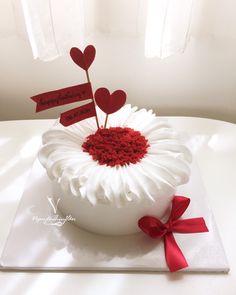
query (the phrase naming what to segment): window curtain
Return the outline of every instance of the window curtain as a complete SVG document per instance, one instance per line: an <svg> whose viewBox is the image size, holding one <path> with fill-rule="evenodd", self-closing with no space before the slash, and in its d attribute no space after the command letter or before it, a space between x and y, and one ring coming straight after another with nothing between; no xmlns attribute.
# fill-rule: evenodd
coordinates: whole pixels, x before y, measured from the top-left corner
<svg viewBox="0 0 236 295"><path fill-rule="evenodd" d="M160 58L165 58L174 54L183 53L186 47L189 37L190 28L192 16L193 0L148 0L147 22L146 26L145 47L145 53L146 57L152 57L157 56Z"/></svg>
<svg viewBox="0 0 236 295"><path fill-rule="evenodd" d="M84 0L22 0L22 4L28 35L32 49L34 58L39 58L44 61L52 60L59 56L64 54L67 49L75 44L83 44L85 38L84 27Z"/></svg>
<svg viewBox="0 0 236 295"><path fill-rule="evenodd" d="M138 37L143 39L145 56L164 58L174 54L183 52L186 46L189 35L192 7L193 0L103 0L21 0L27 30L34 57L44 61L52 60L66 53L73 46L83 47L87 41L87 37L97 32L114 35Z"/></svg>

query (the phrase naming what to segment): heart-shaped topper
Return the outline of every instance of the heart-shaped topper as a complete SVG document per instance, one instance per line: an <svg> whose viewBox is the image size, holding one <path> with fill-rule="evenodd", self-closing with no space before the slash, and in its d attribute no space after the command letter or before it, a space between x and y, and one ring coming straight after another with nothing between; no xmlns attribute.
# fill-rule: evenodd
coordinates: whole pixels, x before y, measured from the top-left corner
<svg viewBox="0 0 236 295"><path fill-rule="evenodd" d="M94 60L96 52L96 50L94 46L92 45L88 45L83 52L78 48L75 47L71 48L70 53L70 55L73 61L79 66L83 69L87 71L91 65Z"/></svg>
<svg viewBox="0 0 236 295"><path fill-rule="evenodd" d="M100 88L96 90L95 95L95 100L99 108L108 115L109 114L111 114L117 111L125 104L126 98L126 93L122 90L117 90L110 94L109 90L106 88Z"/></svg>

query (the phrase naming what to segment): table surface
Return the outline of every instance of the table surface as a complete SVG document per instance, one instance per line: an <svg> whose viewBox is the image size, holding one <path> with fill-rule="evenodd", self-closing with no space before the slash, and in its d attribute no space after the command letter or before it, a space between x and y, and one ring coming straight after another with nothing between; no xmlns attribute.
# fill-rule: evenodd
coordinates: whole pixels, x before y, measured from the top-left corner
<svg viewBox="0 0 236 295"><path fill-rule="evenodd" d="M193 146L197 149L195 155L197 159L210 202L220 233L229 263L231 268L229 274L199 273L200 274L164 273L84 272L36 272L4 271L0 272L0 294L7 294L84 294L143 294L148 291L149 295L156 294L172 294L182 292L182 294L210 294L215 295L219 294L236 295L236 253L235 249L236 239L236 194L234 188L236 180L235 168L236 164L236 125L230 123L209 119L186 117L167 117L169 121L177 130L194 136ZM54 120L24 120L22 121L10 121L0 122L0 254L2 251L8 234L31 167L41 143L41 135L53 124ZM16 195L15 187L19 188Z"/></svg>

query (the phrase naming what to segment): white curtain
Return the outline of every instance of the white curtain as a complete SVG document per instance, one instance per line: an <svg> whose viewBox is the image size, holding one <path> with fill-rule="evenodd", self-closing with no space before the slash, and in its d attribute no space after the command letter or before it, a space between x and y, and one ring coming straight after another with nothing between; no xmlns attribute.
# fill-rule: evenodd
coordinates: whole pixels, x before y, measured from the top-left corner
<svg viewBox="0 0 236 295"><path fill-rule="evenodd" d="M26 26L32 49L34 58L39 58L44 61L52 60L68 51L68 49L76 44L80 44L82 46L85 38L84 19L84 0L22 0L22 3Z"/></svg>
<svg viewBox="0 0 236 295"><path fill-rule="evenodd" d="M193 0L96 0L21 0L25 19L26 26L34 57L46 61L54 59L68 51L73 46L83 47L87 36L94 32L100 32L113 35L139 37L145 39L145 57L152 57L156 56L163 58L174 54L183 52L186 46L189 35L189 30L191 19L192 4Z"/></svg>
<svg viewBox="0 0 236 295"><path fill-rule="evenodd" d="M186 47L189 37L189 31L191 22L192 14L193 0L148 0L147 23L146 27L145 46L145 53L146 57L152 57L157 56L160 58L165 58L171 55L178 53L183 53Z"/></svg>

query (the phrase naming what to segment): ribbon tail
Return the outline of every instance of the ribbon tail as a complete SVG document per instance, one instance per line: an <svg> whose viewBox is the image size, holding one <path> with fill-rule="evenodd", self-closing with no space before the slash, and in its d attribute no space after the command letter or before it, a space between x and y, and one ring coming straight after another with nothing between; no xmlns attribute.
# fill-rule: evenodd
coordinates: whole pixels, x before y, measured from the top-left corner
<svg viewBox="0 0 236 295"><path fill-rule="evenodd" d="M167 265L168 265L170 271L173 272L174 272L187 267L189 265L188 264L181 250L177 244L175 239L172 233L168 232L164 237L165 256Z"/></svg>
<svg viewBox="0 0 236 295"><path fill-rule="evenodd" d="M184 219L175 221L174 222L172 225L173 227L173 231L181 233L196 233L207 232L209 231L203 218L201 217L197 218Z"/></svg>

